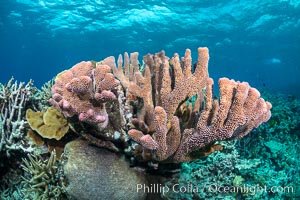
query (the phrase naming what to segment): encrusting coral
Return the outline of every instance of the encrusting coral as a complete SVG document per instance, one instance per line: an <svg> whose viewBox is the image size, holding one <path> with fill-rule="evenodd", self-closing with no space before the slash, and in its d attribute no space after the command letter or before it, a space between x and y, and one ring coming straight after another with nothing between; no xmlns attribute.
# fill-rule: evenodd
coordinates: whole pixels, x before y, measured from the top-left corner
<svg viewBox="0 0 300 200"><path fill-rule="evenodd" d="M77 116L81 122L97 126L97 134L98 143L107 141L112 144L121 143L117 140L116 131L112 137L108 137L108 129L117 127L122 134L128 135L140 145L136 145L133 141L123 140L123 146L135 156L145 161L150 160L154 161L175 163L193 160L202 155L207 155L207 150L214 151L212 147L216 141L236 138L245 136L255 127L268 120L271 115L271 104L262 99L258 91L245 82L237 82L223 77L219 81L220 100L214 99L212 93L213 81L208 74L208 64L209 56L207 48L198 48L198 60L193 67L191 56L191 51L187 49L184 57L180 60L177 53L171 59L166 56L164 51L151 55L144 56L145 65L140 68L138 60L138 53L124 54L124 68L122 55L118 57L117 65L113 56L105 59L94 66L91 62L82 62L58 75L52 88L52 95L51 104L58 109L67 117ZM92 136L88 133L84 134Z"/></svg>

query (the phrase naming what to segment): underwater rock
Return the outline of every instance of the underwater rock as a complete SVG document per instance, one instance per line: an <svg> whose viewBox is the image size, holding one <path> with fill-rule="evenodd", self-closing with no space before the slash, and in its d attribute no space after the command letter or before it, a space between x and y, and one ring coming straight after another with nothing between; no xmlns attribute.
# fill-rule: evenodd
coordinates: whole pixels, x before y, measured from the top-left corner
<svg viewBox="0 0 300 200"><path fill-rule="evenodd" d="M71 199L89 200L91 199L95 200L100 199L116 199L120 200L125 199L137 199L141 200L146 198L146 193L137 192L137 184L146 184L146 180L143 174L129 167L129 164L121 157L105 149L97 148L88 144L88 142L81 140L77 140L66 144L64 157L66 160L64 164L64 172L68 182L67 192Z"/></svg>

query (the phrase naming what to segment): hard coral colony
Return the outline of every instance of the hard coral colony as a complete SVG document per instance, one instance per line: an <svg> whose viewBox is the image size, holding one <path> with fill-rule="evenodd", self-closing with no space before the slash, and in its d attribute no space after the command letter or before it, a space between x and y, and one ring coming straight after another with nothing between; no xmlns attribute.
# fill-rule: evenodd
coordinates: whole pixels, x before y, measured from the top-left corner
<svg viewBox="0 0 300 200"><path fill-rule="evenodd" d="M144 66L140 67L138 60L138 53L124 54L124 58L120 55L116 63L114 57L109 57L98 63L82 62L57 75L52 90L51 104L62 113L71 121L79 121L83 124L94 127L93 129L85 129L79 133L99 146L126 153L141 161L154 161L160 163L176 163L188 161L195 159L207 151L211 151L216 141L244 137L254 128L267 121L271 115L271 104L260 97L260 93L245 82L240 82L223 78L219 79L219 99L214 98L212 93L213 81L208 74L208 66L209 54L207 48L198 48L198 61L192 66L191 50L187 49L183 58L179 59L179 55L175 54L170 60L163 51L153 55L149 54L143 57Z"/></svg>

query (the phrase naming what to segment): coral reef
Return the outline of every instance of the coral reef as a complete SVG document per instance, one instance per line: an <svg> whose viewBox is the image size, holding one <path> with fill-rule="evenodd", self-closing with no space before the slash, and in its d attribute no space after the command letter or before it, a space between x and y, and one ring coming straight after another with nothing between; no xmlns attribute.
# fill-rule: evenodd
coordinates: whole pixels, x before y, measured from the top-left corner
<svg viewBox="0 0 300 200"><path fill-rule="evenodd" d="M241 156L245 159L260 159L261 161L259 168L253 168L247 171L241 171L241 175L251 184L272 185L283 187L293 187L293 192L272 193L268 196L275 199L292 198L296 199L300 197L300 175L299 170L300 162L298 158L300 151L299 143L300 137L300 101L294 97L283 94L273 94L266 92L262 92L262 95L269 101L273 103L272 116L269 121L256 129L249 137L243 138L236 144ZM263 198L263 195L257 195L259 200ZM267 197L263 199L269 199Z"/></svg>
<svg viewBox="0 0 300 200"><path fill-rule="evenodd" d="M182 169L178 178L168 182L165 186L171 188L175 185L175 192L172 190L162 196L166 199L214 199L218 198L223 199L298 199L300 196L300 191L299 180L300 180L298 155L300 150L299 145L299 118L299 112L294 112L300 110L300 101L286 95L270 94L266 92L262 92L262 96L273 103L272 116L269 121L253 131L248 137L239 138L235 141L220 142L224 149L205 158L182 164ZM232 188L239 186L250 189L248 190L239 189L239 191L226 193L222 192L216 192L216 186ZM181 186L183 188L188 188L188 186L199 189L196 191L177 192ZM271 187L279 188L280 191L270 192ZM266 186L267 190L263 190Z"/></svg>
<svg viewBox="0 0 300 200"><path fill-rule="evenodd" d="M24 139L26 130L25 131L26 120L24 119L25 115L25 111L31 102L34 97L35 90L32 87L33 81L30 81L26 84L23 82L18 83L17 81L13 82L14 80L12 77L6 85L0 84L0 152L4 151L9 158L11 151L19 150L23 152L32 152L33 150L30 145L26 143Z"/></svg>
<svg viewBox="0 0 300 200"><path fill-rule="evenodd" d="M24 199L23 196L21 189L20 184L22 180L21 177L22 171L19 169L9 169L9 171L1 178L0 179L1 183L0 188L0 199L3 200L22 200Z"/></svg>
<svg viewBox="0 0 300 200"><path fill-rule="evenodd" d="M101 147L109 148L115 151L120 150L115 143L116 132L109 131L110 127L121 132L124 138L128 135L141 146L139 147L123 139L123 146L133 152L134 156L140 158L145 161L149 160L168 163L178 163L192 160L197 158L213 146L216 141L246 136L253 129L270 118L271 103L262 100L258 91L245 82L238 82L225 78L219 79L220 100L214 99L212 93L213 81L208 75L208 62L209 56L207 48L198 48L198 60L192 68L191 51L187 49L184 57L180 60L177 53L170 60L163 51L154 55L149 54L144 57L145 66L139 67L138 53L124 54L124 68L122 55L118 57L117 65L113 56L109 57L95 64L91 62L82 62L59 74L56 78L52 90L51 104L58 109L68 118L75 116L82 122L97 126L98 130L93 133L80 133L88 140ZM191 103L192 98L196 98L195 102Z"/></svg>
<svg viewBox="0 0 300 200"><path fill-rule="evenodd" d="M144 183L143 175L136 174L137 170L160 176L164 172L174 175L181 163L182 168L179 178L165 184L170 188L176 184L175 190L191 185L199 190L192 192L170 192L162 194L165 199L213 199L217 198L238 199L299 198L299 162L295 155L299 155L300 118L298 114L300 110L300 102L291 97L270 95L266 93L261 94L247 83L222 78L218 81L219 97L215 97L212 90L214 82L208 75L208 48L198 48L198 62L192 63L191 52L188 48L182 58L177 54L170 58L166 56L164 51L154 54L149 54L143 57L143 66L139 64L137 52L118 57L117 61L111 56L99 62L81 62L57 75L54 82L49 82L40 90L33 89L31 80L27 85L10 80L7 85L0 85L0 126L1 152L10 156L13 149L29 152L34 150L24 137L26 130L28 138L38 145L47 145L50 152L54 149L61 152L66 143L80 136L89 141L77 140L67 144L62 164L52 152L48 161L35 153L28 156L29 160L23 159L24 179L22 183L7 180L4 175L1 187L1 198L8 199L15 195L23 199L65 199L67 193L73 197L85 199L109 197L124 198L145 198L146 194L139 194L134 191L129 193L126 189L133 191L137 183ZM207 187L212 184L231 187L244 185L255 186L293 186L297 192L291 194L283 193L264 193L238 192L227 194L210 192ZM69 183L66 187L61 166L63 164ZM94 195L97 189L100 195ZM100 188L99 179L103 182ZM55 142L61 142L57 147ZM109 193L108 189L116 193Z"/></svg>
<svg viewBox="0 0 300 200"><path fill-rule="evenodd" d="M23 172L20 168L21 159L28 154L38 154L45 151L41 148L39 148L26 137L26 133L28 130L28 123L25 117L26 109L32 109L37 110L47 107L45 101L41 101L41 96L43 96L44 91L39 90L33 86L33 81L31 80L27 83L14 81L13 77L4 85L0 84L0 161L0 187L1 199L24 199L21 191L20 178Z"/></svg>
<svg viewBox="0 0 300 200"><path fill-rule="evenodd" d="M262 154L254 158L244 157L240 156L240 151L238 147L238 142L227 141L229 142L221 142L224 148L223 151L219 151L204 159L200 159L187 163L183 163L179 178L174 179L166 183L164 186L170 188L169 192L162 195L164 199L236 199L261 199L266 200L271 198L274 199L291 199L299 197L299 185L297 185L299 180L299 174L296 174L297 167L295 163L280 169L275 166L274 167L273 158L266 155L267 151L261 146L255 145L255 147L250 148L249 151L253 148L260 148ZM278 188L280 191L270 192L271 187ZM228 187L228 192L224 192L224 188ZM289 154L282 154L286 156Z"/></svg>
<svg viewBox="0 0 300 200"><path fill-rule="evenodd" d="M64 136L68 133L69 129L69 124L67 120L61 112L56 109L52 107L48 107L44 112L38 111L36 112L31 109L27 109L26 114L26 119L31 129L28 130L27 134L27 138L35 144L39 146L47 146L50 153L54 148L56 151L56 156L58 160L60 158L63 151L64 146L68 140Z"/></svg>
<svg viewBox="0 0 300 200"><path fill-rule="evenodd" d="M279 136L283 136L286 134L294 133L300 135L300 101L294 97L289 95L283 94L273 94L266 92L262 92L262 94L266 100L273 102L276 102L276 104L272 109L273 113L271 118L269 122L264 124L257 129L260 132L266 132L269 134L281 133L275 135Z"/></svg>
<svg viewBox="0 0 300 200"><path fill-rule="evenodd" d="M239 154L235 147L235 143L232 141L227 142L221 142L223 147L223 151L219 151L214 153L210 156L203 159L199 159L192 162L187 163L183 163L179 178L171 180L164 185L171 189L167 192L161 196L165 199L236 199L237 196L233 197L234 194L230 194L226 193L216 192L214 186L218 186L227 187L233 186L233 183L237 176L238 176L234 169L236 168L236 164L242 164L243 161L239 158ZM192 190L188 190L184 191L183 188L187 189L189 187L194 189ZM181 187L183 192L178 192ZM257 166L257 164L251 166L253 167Z"/></svg>
<svg viewBox="0 0 300 200"><path fill-rule="evenodd" d="M208 59L209 57L207 48L198 48L198 60L192 71L191 54L189 48L180 62L178 54L175 54L170 60L163 51L154 55L149 54L143 58L146 65L143 72L138 71L136 66L128 67L128 60L125 53L125 65L123 71L121 58L118 59L118 69L112 57L107 58L103 62L111 66L114 73L120 80L124 87L128 89L130 96L129 102L132 104L139 104L133 109L133 117L132 121L133 127L128 133L131 138L143 146L144 150L143 153L145 160L151 150L151 159L159 161L170 162L181 162L193 160L198 157L199 152L203 152L203 148L209 146L214 142L220 140L230 139L247 135L253 128L258 126L269 119L271 115L270 111L271 107L270 103L263 100L257 90L251 87L245 82L240 83L224 78L219 80L220 101L213 99L212 92L213 81L208 76ZM196 96L196 101L193 105L187 103L191 98ZM142 103L136 101L136 99L142 99ZM201 106L205 101L205 107ZM135 60L136 56L130 60ZM183 120L184 116L188 119ZM134 64L138 61L132 61Z"/></svg>
<svg viewBox="0 0 300 200"><path fill-rule="evenodd" d="M55 151L52 151L49 159L44 159L39 156L33 156L29 155L28 158L29 160L23 158L23 163L21 166L25 173L22 183L21 182L22 188L22 193L24 194L24 198L29 199L35 199L46 200L51 199L56 200L67 199L65 195L65 184L64 177L60 163L56 159L56 155Z"/></svg>
<svg viewBox="0 0 300 200"><path fill-rule="evenodd" d="M51 107L49 100L52 96L52 87L54 84L54 79L51 79L43 85L38 93L38 97L35 98L38 99L39 105L39 109L36 110L38 110L45 111L50 105Z"/></svg>

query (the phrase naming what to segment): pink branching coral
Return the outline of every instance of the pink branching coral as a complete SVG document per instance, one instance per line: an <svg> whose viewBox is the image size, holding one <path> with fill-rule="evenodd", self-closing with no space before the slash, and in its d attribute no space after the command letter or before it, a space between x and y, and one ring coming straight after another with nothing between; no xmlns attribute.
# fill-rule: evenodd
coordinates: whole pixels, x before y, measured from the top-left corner
<svg viewBox="0 0 300 200"><path fill-rule="evenodd" d="M91 62L82 62L58 75L52 90L53 95L51 101L52 105L59 109L67 117L78 116L79 121L99 126L97 135L101 138L97 141L98 146L116 148L114 145L116 134L112 137L107 138L107 127L112 127L114 133L116 129L136 142L123 140L122 148L126 148L125 152L135 156L137 160L178 163L192 160L221 148L214 148L215 142L222 140L243 137L253 129L269 119L271 115L271 104L260 97L260 93L245 82L238 82L224 78L219 79L219 87L220 99L213 98L212 90L213 82L208 73L208 66L209 54L207 48L198 48L198 61L192 65L191 51L187 49L183 58L180 59L177 53L172 58L168 58L163 51L153 55L149 54L143 57L144 65L140 66L138 60L138 53L124 54L124 58L120 55L116 63L115 58L111 56L98 63L94 66ZM85 133L86 138L95 143L95 138L88 133ZM109 140L109 146L105 140Z"/></svg>
<svg viewBox="0 0 300 200"><path fill-rule="evenodd" d="M72 129L96 146L106 148L112 151L119 151L119 149L110 141L117 138L125 140L124 134L126 135L123 128L126 124L126 120L122 115L123 111L122 102L123 92L119 90L120 83L111 72L111 68L109 66L102 63L80 62L68 70L66 70L57 75L55 82L52 88L52 97L49 101L53 106L64 114L64 116L70 118L74 116L81 122L92 125L97 128L93 130L85 130L77 131L71 126Z"/></svg>
<svg viewBox="0 0 300 200"><path fill-rule="evenodd" d="M95 67L91 62L82 62L77 64L70 69L62 72L56 77L55 84L52 88L53 97L50 101L52 105L61 111L65 116L70 117L77 115L80 121L95 124L100 128L104 128L108 126L109 120L106 103L117 99L114 90L119 84L119 82L110 71L111 71L109 66L100 64Z"/></svg>
<svg viewBox="0 0 300 200"><path fill-rule="evenodd" d="M195 127L183 130L182 141L173 159L176 161L189 161L195 159L192 153L216 141L218 141L243 137L249 133L253 128L257 128L262 123L268 121L271 116L271 104L260 97L260 93L254 88L250 87L247 82L241 82L243 83L233 81L226 78L221 78L219 81L220 100L212 99L212 88L213 80L209 78L206 93L206 97L205 99L206 103L205 108L198 114L199 116L198 121Z"/></svg>
<svg viewBox="0 0 300 200"><path fill-rule="evenodd" d="M212 86L213 82L208 75L208 62L209 56L207 48L198 48L198 59L192 71L191 54L190 49L186 50L185 56L180 60L177 53L170 60L163 51L154 55L147 54L144 58L145 66L142 72L136 70L133 78L128 79L127 74L133 74L128 72L128 68L121 68L120 61L117 67L110 59L109 63L121 82L127 82L124 85L128 90L130 94L137 98L137 99L130 97L131 105L136 105L137 111L133 112L132 129L128 131L129 136L143 147L143 158L148 159L166 162L181 162L193 160L206 150L205 148L210 147L218 140L230 139L247 135L253 128L258 126L263 122L267 121L270 117L271 104L263 100L257 90L250 87L248 83L244 82L237 82L223 78L219 80L220 100L213 99L212 94ZM190 102L192 97L197 97L194 103ZM137 100L141 99L142 103Z"/></svg>

